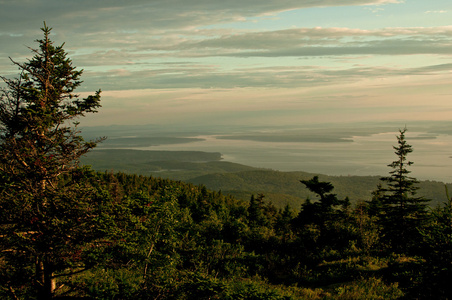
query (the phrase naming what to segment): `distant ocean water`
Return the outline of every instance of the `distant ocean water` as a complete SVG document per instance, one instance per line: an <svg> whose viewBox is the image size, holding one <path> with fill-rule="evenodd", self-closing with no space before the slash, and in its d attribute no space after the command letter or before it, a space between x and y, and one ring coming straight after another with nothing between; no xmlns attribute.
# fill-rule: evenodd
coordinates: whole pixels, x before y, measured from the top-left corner
<svg viewBox="0 0 452 300"><path fill-rule="evenodd" d="M302 171L332 175L357 175L361 176L372 175L386 176L391 169L387 165L397 159L392 146L397 145L396 132L359 136L353 136L350 142L276 142L226 139L222 139L215 135L206 135L192 136L201 140L189 143L142 147L136 149L159 150L186 150L214 152L221 152L224 160L256 167L266 168L283 171ZM410 175L421 180L432 180L450 183L452 179L452 135L439 135L430 138L421 132L410 132L411 139L407 135L407 142L412 146L414 151L407 158L415 163L408 169L412 171Z"/></svg>

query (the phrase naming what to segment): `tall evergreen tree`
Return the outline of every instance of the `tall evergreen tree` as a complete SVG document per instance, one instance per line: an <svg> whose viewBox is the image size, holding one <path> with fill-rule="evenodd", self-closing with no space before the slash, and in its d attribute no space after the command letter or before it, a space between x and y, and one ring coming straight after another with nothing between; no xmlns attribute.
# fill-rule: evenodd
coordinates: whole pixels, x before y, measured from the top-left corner
<svg viewBox="0 0 452 300"><path fill-rule="evenodd" d="M407 168L414 164L406 158L413 151L412 146L408 144L405 138L406 128L398 131L401 133L397 136L398 146L393 146L397 159L387 166L392 169L389 176L381 178L382 183L375 194L373 201L381 203L375 206L379 207L379 214L380 220L383 230L382 240L395 251L404 253L414 246L421 236L418 231L424 223L426 216L426 205L429 200L422 197L417 197L416 193L418 189L416 178L409 176L411 172Z"/></svg>
<svg viewBox="0 0 452 300"><path fill-rule="evenodd" d="M50 39L51 29L44 24L43 28L44 38L38 41L39 49L32 49L34 57L24 63L13 62L18 68L21 74L17 79L1 78L7 86L0 90L0 240L2 259L10 263L15 259L21 259L24 265L35 264L35 270L28 268L33 275L38 299L50 299L56 287L55 280L57 276L61 277L69 267L82 270L80 252L85 244L97 237L96 223L102 213L101 202L94 202L96 191L90 187L86 174L78 165L78 158L95 146L97 141L85 142L79 133L77 117L96 111L100 106L100 91L83 99L73 92L81 84L80 77L83 71L77 71L61 45L56 47Z"/></svg>

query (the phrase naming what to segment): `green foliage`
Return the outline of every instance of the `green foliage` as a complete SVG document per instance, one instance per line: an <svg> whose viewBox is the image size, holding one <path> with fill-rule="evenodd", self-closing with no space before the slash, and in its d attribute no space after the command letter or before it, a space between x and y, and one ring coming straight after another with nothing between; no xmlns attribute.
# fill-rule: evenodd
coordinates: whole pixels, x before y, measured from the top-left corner
<svg viewBox="0 0 452 300"><path fill-rule="evenodd" d="M434 260L419 260L403 256L381 257L376 246L378 239L378 227L366 204L347 209L337 204L333 210L336 215L331 220L323 216L325 224L306 224L300 227L295 226L296 214L288 207L279 210L260 199L257 206L261 211L262 222L257 224L249 210L251 204L208 190L204 187L158 178L107 172L103 173L91 173L90 178L101 204L102 209L109 212L97 226L103 237L81 250L79 258L92 270L61 278L59 282L65 285L57 291L61 295L107 299L323 299L352 299L358 295L371 299L395 299L403 294L410 295L420 295L421 286L436 277L426 277L427 270L437 270L437 274L447 274L432 266ZM26 277L14 287L16 295L26 295L29 287L26 276L32 276L34 271L25 269L19 273ZM11 282L17 277L3 265L1 279ZM5 287L0 293L6 299L11 296L11 292ZM426 239L425 244L433 247L437 243ZM16 261L14 270L21 269L20 264ZM432 230L436 225L432 222ZM426 236L434 236L426 232Z"/></svg>
<svg viewBox="0 0 452 300"><path fill-rule="evenodd" d="M78 287L79 291L83 291L83 295L86 295L94 299L135 299L141 289L142 278L139 273L132 269L122 268L117 269L99 269L91 270L85 273L72 282L73 285Z"/></svg>
<svg viewBox="0 0 452 300"><path fill-rule="evenodd" d="M270 207L264 203L264 195L260 193L256 199L252 194L248 208L248 218L250 227L266 227L270 224L270 220L271 216L269 210Z"/></svg>
<svg viewBox="0 0 452 300"><path fill-rule="evenodd" d="M404 294L403 291L398 288L398 283L393 283L387 286L381 279L372 277L368 279L363 279L353 282L353 284L346 286L342 286L335 289L335 295L330 298L339 300L360 299L379 300L394 299L398 299L405 295Z"/></svg>
<svg viewBox="0 0 452 300"><path fill-rule="evenodd" d="M184 294L186 299L220 299L218 295L224 295L225 290L226 286L222 281L214 278L197 273L193 274L190 274L189 279L185 282L181 288L181 293Z"/></svg>
<svg viewBox="0 0 452 300"><path fill-rule="evenodd" d="M24 63L13 62L20 70L19 78L12 79L2 78L7 87L1 89L0 100L0 188L0 233L2 257L7 263L17 261L17 257L25 256L27 264L35 264L33 283L38 298L45 299L52 297L57 272L62 277L69 268L83 269L81 254L86 244L99 238L100 233L96 228L97 221L108 212L102 209L103 199L98 199L96 189L91 186L90 172L78 167L78 158L96 145L96 141L85 142L79 134L77 118L96 111L100 104L100 91L81 100L73 91L81 84L80 77L82 72L75 69L62 46L55 46L50 39L51 29L44 24L43 28L44 38L38 41L39 49L32 49L34 54L33 58ZM9 288L11 292L17 288L12 282ZM24 267L27 275L29 269Z"/></svg>
<svg viewBox="0 0 452 300"><path fill-rule="evenodd" d="M400 130L400 134L397 138L398 142L398 146L393 146L397 159L388 165L392 170L390 176L381 178L385 185L380 187L373 201L379 203L378 214L383 229L382 241L386 243L392 250L401 253L405 253L417 245L415 241L421 238L419 231L425 223L426 217L426 204L429 200L416 196L418 182L415 178L408 176L410 172L407 168L414 163L407 160L407 155L413 151L412 147L406 142L405 137L406 129Z"/></svg>
<svg viewBox="0 0 452 300"><path fill-rule="evenodd" d="M422 287L418 292L426 298L447 299L448 296L452 295L452 288L449 281L452 277L452 198L447 204L432 211L430 223L422 229L421 233L423 237L423 250L422 255L425 260L423 273L424 275Z"/></svg>

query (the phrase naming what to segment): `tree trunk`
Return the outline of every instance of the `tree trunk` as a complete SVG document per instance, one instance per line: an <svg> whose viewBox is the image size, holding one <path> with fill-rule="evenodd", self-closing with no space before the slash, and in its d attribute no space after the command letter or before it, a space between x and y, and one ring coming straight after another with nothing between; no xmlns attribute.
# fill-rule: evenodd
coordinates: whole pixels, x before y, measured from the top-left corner
<svg viewBox="0 0 452 300"><path fill-rule="evenodd" d="M38 256L36 260L36 270L37 292L37 300L45 300L52 299L53 297L56 286L56 281L54 277L53 278L53 273L52 269L49 264L44 257L40 257Z"/></svg>

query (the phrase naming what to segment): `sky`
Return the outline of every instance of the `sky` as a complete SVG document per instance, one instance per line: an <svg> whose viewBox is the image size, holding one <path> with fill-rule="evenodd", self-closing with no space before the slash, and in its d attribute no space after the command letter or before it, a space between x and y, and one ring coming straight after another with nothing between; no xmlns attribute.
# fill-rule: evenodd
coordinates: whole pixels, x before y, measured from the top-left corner
<svg viewBox="0 0 452 300"><path fill-rule="evenodd" d="M90 115L79 121L85 126L139 125L152 124L177 128L207 128L251 126L274 128L348 127L357 128L369 123L394 124L394 132L404 126L411 128L425 124L442 122L432 139L442 134L452 135L452 127L443 128L452 117L452 1L444 0L220 0L0 0L0 73L6 77L18 74L8 57L21 63L32 56L30 48L36 47L35 40L41 38L43 22L53 28L51 37L57 45L62 44L77 68L85 70L81 79L85 81L78 91L83 97L102 89L102 107L98 114Z"/></svg>
<svg viewBox="0 0 452 300"><path fill-rule="evenodd" d="M0 68L2 75L17 74L8 57L21 62L32 56L28 47L36 46L35 40L42 36L40 29L44 21L53 28L52 37L56 44L65 43L65 48L76 67L84 70L82 87L78 91L83 95L102 88L103 96L101 112L82 121L85 125L132 124L278 124L297 125L302 123L351 122L396 120L449 120L452 115L451 97L452 93L452 2L448 0L284 0L225 0L120 0L77 1L49 0L0 0Z"/></svg>

